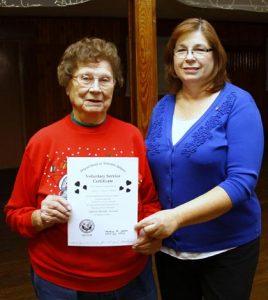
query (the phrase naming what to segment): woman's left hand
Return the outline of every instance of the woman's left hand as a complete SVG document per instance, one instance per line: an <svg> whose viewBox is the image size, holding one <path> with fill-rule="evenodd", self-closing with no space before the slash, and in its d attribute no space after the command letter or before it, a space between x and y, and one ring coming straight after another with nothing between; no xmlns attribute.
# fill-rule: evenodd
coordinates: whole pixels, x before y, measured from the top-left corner
<svg viewBox="0 0 268 300"><path fill-rule="evenodd" d="M155 253L160 250L162 244L162 240L156 239L149 236L145 233L143 229L142 229L139 231L138 238L133 245L132 248L135 251L146 255L150 255Z"/></svg>

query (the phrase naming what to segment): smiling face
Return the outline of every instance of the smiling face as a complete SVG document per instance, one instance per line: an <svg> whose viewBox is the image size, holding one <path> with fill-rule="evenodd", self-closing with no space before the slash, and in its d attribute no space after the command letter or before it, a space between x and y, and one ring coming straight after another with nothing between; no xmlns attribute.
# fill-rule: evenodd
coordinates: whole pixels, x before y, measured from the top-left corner
<svg viewBox="0 0 268 300"><path fill-rule="evenodd" d="M174 69L176 74L181 81L183 85L187 84L191 84L206 85L213 71L214 65L213 55L213 51L204 52L201 56L197 54L202 50L210 49L211 48L206 39L203 35L201 31L196 31L194 32L185 34L178 38L175 45L174 54ZM187 50L184 57L179 53L186 50ZM175 55L177 51L178 55Z"/></svg>
<svg viewBox="0 0 268 300"><path fill-rule="evenodd" d="M73 77L67 85L66 92L70 99L72 105L75 118L82 123L91 124L99 124L106 118L107 112L111 104L114 90L115 82L111 65L108 61L103 60L98 62L92 62L85 64L78 64L78 67L74 73Z"/></svg>

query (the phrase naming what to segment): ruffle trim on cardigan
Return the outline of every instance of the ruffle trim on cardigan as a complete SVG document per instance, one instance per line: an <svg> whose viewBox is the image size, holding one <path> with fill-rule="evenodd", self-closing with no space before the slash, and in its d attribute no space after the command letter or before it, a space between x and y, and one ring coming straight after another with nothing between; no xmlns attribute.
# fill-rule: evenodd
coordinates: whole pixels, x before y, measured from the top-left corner
<svg viewBox="0 0 268 300"><path fill-rule="evenodd" d="M206 122L191 134L191 142L185 143L181 152L181 154L188 158L194 153L196 152L199 147L209 140L212 136L211 130L218 126L222 126L223 122L222 120L224 116L229 115L232 109L234 102L237 97L235 91L226 96L226 100L220 105L215 108L216 113L211 116ZM159 153L160 140L163 134L163 126L166 116L166 111L168 104L168 98L161 100L156 108L154 116L154 120L151 124L151 127L149 135L147 139L148 150L152 156Z"/></svg>
<svg viewBox="0 0 268 300"><path fill-rule="evenodd" d="M211 131L215 128L223 125L223 121L222 120L225 115L229 115L232 109L233 104L237 96L233 91L232 93L227 96L227 100L223 102L220 106L216 106L215 110L216 114L212 115L205 123L205 124L201 126L195 131L191 134L192 141L184 144L184 148L181 152L181 154L188 158L194 153L196 152L199 147L205 143L211 138L212 138L212 134Z"/></svg>
<svg viewBox="0 0 268 300"><path fill-rule="evenodd" d="M152 155L153 154L159 153L159 144L160 146L159 140L162 137L163 133L163 125L166 107L167 107L167 99L163 99L163 101L161 101L157 107L156 115L155 116L154 120L151 125L151 128L149 138L147 141L148 147L148 149Z"/></svg>

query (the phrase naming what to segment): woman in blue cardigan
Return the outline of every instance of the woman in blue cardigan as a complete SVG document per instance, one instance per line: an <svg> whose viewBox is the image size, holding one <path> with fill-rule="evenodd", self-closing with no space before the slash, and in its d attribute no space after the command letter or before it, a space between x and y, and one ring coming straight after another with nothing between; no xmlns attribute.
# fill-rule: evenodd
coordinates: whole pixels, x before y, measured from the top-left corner
<svg viewBox="0 0 268 300"><path fill-rule="evenodd" d="M170 89L170 93L162 98L157 104L153 112L146 141L150 165L159 195L163 210L139 222L135 229L143 228L147 235L163 240L163 247L156 257L156 262L161 292L163 300L181 299L186 300L248 300L258 259L259 249L259 238L261 231L261 213L259 201L254 191L258 179L263 153L264 140L262 123L259 111L251 95L247 92L229 82L226 71L226 53L212 25L206 21L195 17L184 21L175 28L168 42L165 56L167 77Z"/></svg>

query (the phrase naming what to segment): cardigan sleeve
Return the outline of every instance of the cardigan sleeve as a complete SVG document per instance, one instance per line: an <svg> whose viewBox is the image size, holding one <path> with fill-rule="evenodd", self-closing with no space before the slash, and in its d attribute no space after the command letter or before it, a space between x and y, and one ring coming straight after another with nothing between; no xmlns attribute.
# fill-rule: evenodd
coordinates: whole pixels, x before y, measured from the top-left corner
<svg viewBox="0 0 268 300"><path fill-rule="evenodd" d="M264 139L263 128L260 113L252 97L248 93L244 92L240 96L234 103L233 107L226 124L226 135L228 146L226 174L227 176L225 181L219 185L227 192L234 205L238 205L240 202L248 200L254 191L258 178L261 166L264 144Z"/></svg>

